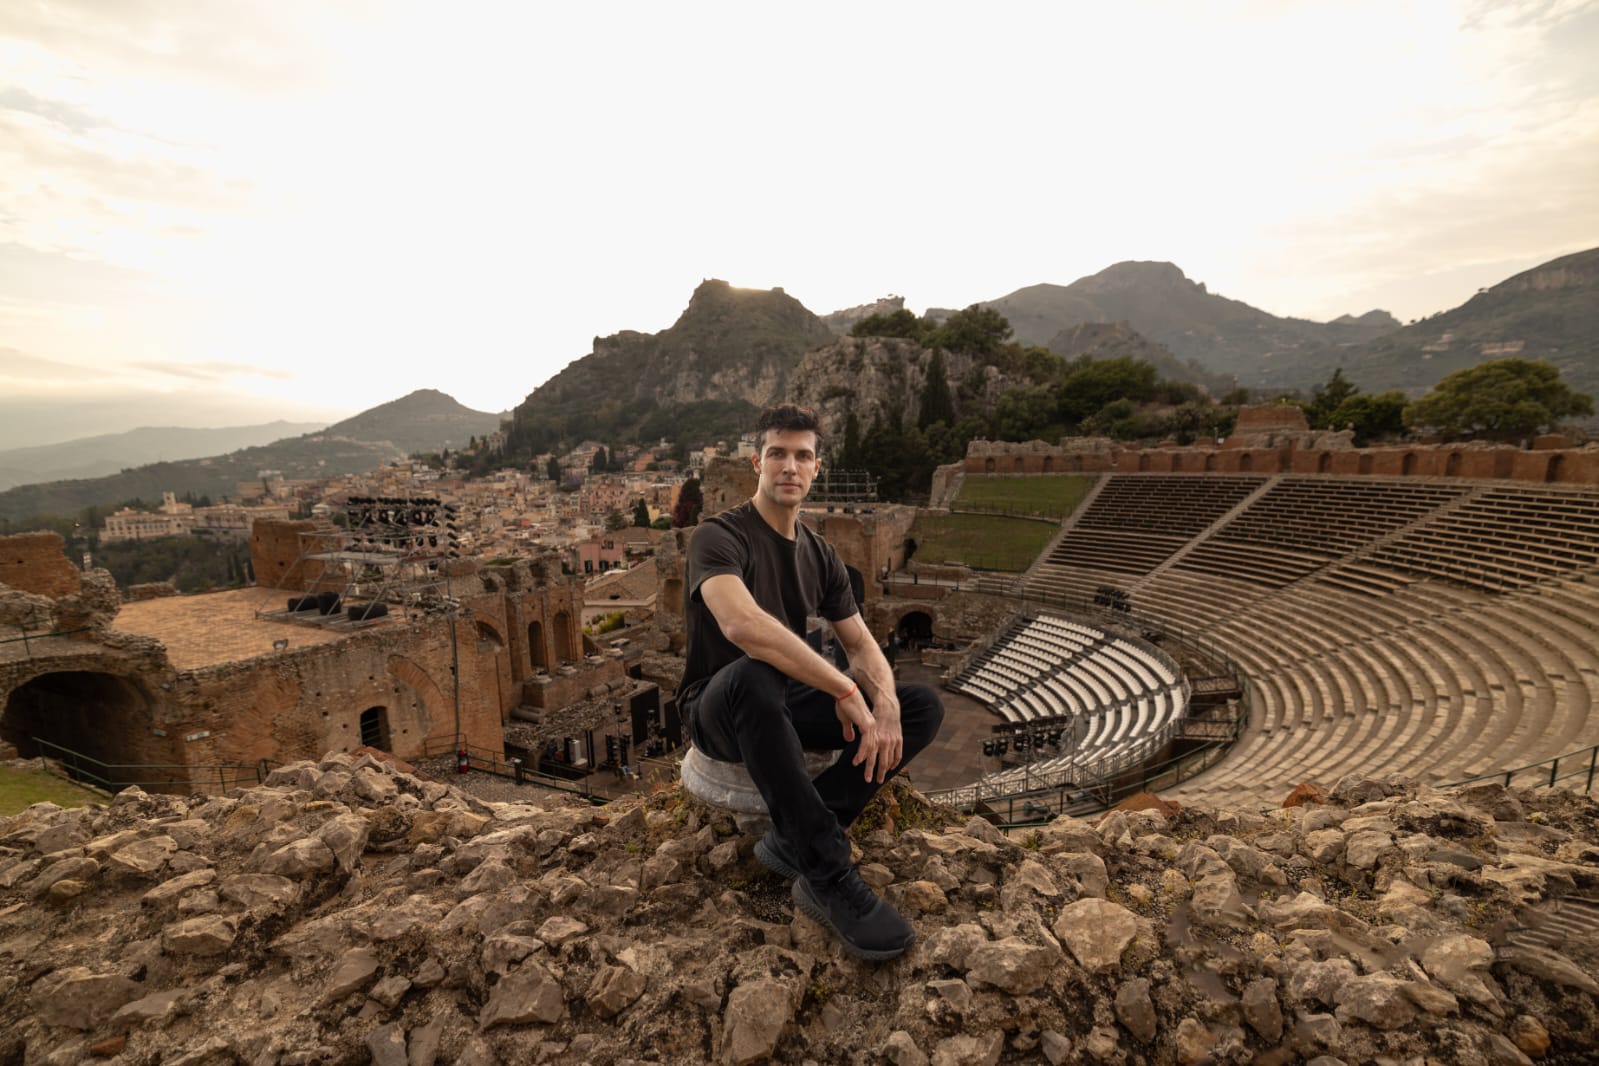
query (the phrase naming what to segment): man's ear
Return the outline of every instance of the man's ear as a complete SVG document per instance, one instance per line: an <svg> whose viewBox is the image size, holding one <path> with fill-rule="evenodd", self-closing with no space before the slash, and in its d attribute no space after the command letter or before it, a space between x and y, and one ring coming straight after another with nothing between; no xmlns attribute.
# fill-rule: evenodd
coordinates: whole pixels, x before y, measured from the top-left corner
<svg viewBox="0 0 1599 1066"><path fill-rule="evenodd" d="M759 451L751 456L752 469L758 474L761 467L761 456Z"/></svg>

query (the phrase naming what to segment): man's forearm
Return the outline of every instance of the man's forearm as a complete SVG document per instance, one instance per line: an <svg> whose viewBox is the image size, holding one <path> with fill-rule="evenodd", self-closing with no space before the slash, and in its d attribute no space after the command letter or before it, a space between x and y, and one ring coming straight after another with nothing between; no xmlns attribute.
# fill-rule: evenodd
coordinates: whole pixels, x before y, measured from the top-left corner
<svg viewBox="0 0 1599 1066"><path fill-rule="evenodd" d="M790 678L837 697L844 695L854 682L813 649L801 638L769 616L748 619L737 631L737 635L725 634L749 657L769 664Z"/></svg>
<svg viewBox="0 0 1599 1066"><path fill-rule="evenodd" d="M892 670L877 644L868 634L866 638L844 643L844 649L849 658L852 672L870 697L874 708L886 705L897 707L896 683Z"/></svg>

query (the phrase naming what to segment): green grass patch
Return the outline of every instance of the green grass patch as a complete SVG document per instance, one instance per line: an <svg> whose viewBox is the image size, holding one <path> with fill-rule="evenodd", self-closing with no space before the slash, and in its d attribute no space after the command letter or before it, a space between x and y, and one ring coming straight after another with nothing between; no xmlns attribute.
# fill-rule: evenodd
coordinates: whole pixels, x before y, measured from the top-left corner
<svg viewBox="0 0 1599 1066"><path fill-rule="evenodd" d="M951 514L919 516L913 526L910 535L917 543L914 561L930 564L958 561L976 569L1019 572L1031 565L1060 527L1054 522L994 515Z"/></svg>
<svg viewBox="0 0 1599 1066"><path fill-rule="evenodd" d="M1034 514L1062 517L1071 514L1093 486L1095 478L1073 475L991 476L967 474L954 507L1022 514Z"/></svg>
<svg viewBox="0 0 1599 1066"><path fill-rule="evenodd" d="M0 816L15 815L35 803L49 801L64 807L78 807L93 802L106 802L106 796L81 787L37 767L0 766Z"/></svg>

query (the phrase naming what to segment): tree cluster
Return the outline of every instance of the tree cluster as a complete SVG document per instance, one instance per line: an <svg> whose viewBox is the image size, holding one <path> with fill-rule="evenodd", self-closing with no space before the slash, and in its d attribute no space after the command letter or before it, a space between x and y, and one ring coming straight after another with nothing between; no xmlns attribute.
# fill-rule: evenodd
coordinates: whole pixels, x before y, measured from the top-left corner
<svg viewBox="0 0 1599 1066"><path fill-rule="evenodd" d="M902 498L927 492L936 466L960 460L972 439L1020 440L1057 438L1074 433L1107 435L1121 439L1174 439L1187 444L1202 434L1225 433L1235 418L1237 397L1229 397L1233 405L1215 405L1198 386L1160 379L1155 367L1131 357L1066 360L1045 348L1012 343L1010 323L996 310L973 305L938 323L903 309L861 320L852 330L852 335L903 337L932 350L914 426L896 411L863 430L854 412L847 413L843 444L832 460L837 467L867 469L876 475L883 498ZM1000 395L992 414L976 403L985 366L994 366L1019 383ZM945 351L972 355L980 368L951 390Z"/></svg>

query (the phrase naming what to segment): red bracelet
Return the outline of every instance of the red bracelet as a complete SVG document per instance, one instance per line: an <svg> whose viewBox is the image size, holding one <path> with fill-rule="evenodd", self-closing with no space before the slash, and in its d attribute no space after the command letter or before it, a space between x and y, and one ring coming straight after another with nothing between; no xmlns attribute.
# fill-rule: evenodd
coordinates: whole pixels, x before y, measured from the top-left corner
<svg viewBox="0 0 1599 1066"><path fill-rule="evenodd" d="M858 691L858 684L852 681L851 688L841 696L836 698L836 703L841 703L847 700Z"/></svg>

